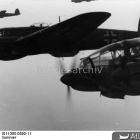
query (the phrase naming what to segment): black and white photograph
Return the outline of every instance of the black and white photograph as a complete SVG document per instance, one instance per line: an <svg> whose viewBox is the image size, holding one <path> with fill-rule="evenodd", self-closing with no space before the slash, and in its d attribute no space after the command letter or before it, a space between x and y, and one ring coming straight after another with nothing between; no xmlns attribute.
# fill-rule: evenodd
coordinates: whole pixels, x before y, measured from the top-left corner
<svg viewBox="0 0 140 140"><path fill-rule="evenodd" d="M140 130L140 40L140 0L0 0L0 131L7 131L11 130L20 131L105 131Z"/></svg>

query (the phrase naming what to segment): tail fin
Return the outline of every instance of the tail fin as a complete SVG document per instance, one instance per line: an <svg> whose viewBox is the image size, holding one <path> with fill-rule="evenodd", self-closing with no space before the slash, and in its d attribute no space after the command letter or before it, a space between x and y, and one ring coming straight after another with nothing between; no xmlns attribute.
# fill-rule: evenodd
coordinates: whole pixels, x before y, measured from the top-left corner
<svg viewBox="0 0 140 140"><path fill-rule="evenodd" d="M140 19L139 17L138 28L138 32L140 32Z"/></svg>
<svg viewBox="0 0 140 140"><path fill-rule="evenodd" d="M20 15L20 13L19 9L16 9L15 11L15 15Z"/></svg>

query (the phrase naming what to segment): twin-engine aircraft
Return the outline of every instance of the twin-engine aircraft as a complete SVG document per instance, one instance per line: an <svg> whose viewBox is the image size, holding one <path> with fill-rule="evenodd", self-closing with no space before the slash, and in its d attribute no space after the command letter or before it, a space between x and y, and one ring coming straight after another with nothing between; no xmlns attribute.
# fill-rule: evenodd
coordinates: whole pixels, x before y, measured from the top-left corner
<svg viewBox="0 0 140 140"><path fill-rule="evenodd" d="M64 74L61 78L61 80L64 84L68 86L68 90L71 87L76 90L85 91L100 91L102 95L111 98L115 98L124 99L125 94L126 95L140 95L140 37L138 38L137 38L125 40L110 44L97 50L93 53L85 58L81 59L81 62L78 68L74 68L70 71L68 73L64 73Z"/></svg>
<svg viewBox="0 0 140 140"><path fill-rule="evenodd" d="M67 20L51 26L41 27L43 26L37 27L32 26L30 27L4 28L0 30L0 60L6 60L4 61L19 59L26 56L30 55L34 55L48 53L56 57L68 57L76 55L79 51L84 50L92 50L101 48L101 47L111 43L114 42L121 40L133 38L140 36L140 34L139 30L137 31L116 30L110 29L104 29L98 28L101 24L107 20L111 15L110 13L106 12L92 12L90 13L85 13L74 17Z"/></svg>
<svg viewBox="0 0 140 140"><path fill-rule="evenodd" d="M16 8L15 13L7 13L7 11L6 10L0 11L0 18L9 17L13 16L17 16L21 14L20 13L19 9L17 9Z"/></svg>
<svg viewBox="0 0 140 140"><path fill-rule="evenodd" d="M52 55L57 57L68 56L73 56L78 53L78 51L83 49L76 45L87 36L106 20L106 19L110 17L110 13L104 12L90 12L92 13L87 13L79 15L67 20L49 27L38 27L30 26L32 27L6 28L0 29L0 60L13 60L21 58L30 55L35 55L39 54L48 53ZM88 49L85 45L84 49Z"/></svg>

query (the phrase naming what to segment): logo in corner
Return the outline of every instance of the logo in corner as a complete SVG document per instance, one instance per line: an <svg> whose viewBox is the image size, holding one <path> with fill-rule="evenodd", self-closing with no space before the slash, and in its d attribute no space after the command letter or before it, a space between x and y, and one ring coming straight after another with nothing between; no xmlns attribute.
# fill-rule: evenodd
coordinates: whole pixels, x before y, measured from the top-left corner
<svg viewBox="0 0 140 140"><path fill-rule="evenodd" d="M129 138L129 134L125 135L125 136L120 134L119 137L120 140L127 140Z"/></svg>
<svg viewBox="0 0 140 140"><path fill-rule="evenodd" d="M112 140L140 140L140 132L114 132L112 135Z"/></svg>

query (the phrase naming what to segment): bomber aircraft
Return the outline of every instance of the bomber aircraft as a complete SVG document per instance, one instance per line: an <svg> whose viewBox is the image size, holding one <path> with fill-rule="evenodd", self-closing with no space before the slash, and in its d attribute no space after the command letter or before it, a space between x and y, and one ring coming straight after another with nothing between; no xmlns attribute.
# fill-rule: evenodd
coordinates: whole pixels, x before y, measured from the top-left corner
<svg viewBox="0 0 140 140"><path fill-rule="evenodd" d="M33 55L45 53L48 53L58 57L61 56L73 56L78 53L78 51L82 49L83 48L77 48L76 45L77 44L90 33L93 31L107 19L110 15L110 13L104 12L93 12L89 13L85 13L74 17L62 22L49 27L33 27L35 26L28 27L8 28L6 28L0 29L0 60L13 60L21 58L29 55ZM86 50L86 45L85 48Z"/></svg>
<svg viewBox="0 0 140 140"><path fill-rule="evenodd" d="M139 38L129 39L110 44L99 49L90 55L86 57L81 59L81 62L78 68L73 68L68 72L64 73L64 74L61 78L61 80L64 84L68 86L68 94L70 94L70 87L71 87L76 90L83 91L89 91L91 92L96 91L100 91L102 95L111 98L115 98L124 99L125 94L126 95L131 95L133 96L140 95L140 36Z"/></svg>
<svg viewBox="0 0 140 140"><path fill-rule="evenodd" d="M15 13L7 13L7 11L6 10L0 11L0 18L9 17L13 16L17 16L21 14L20 13L19 9L17 9L16 8Z"/></svg>
<svg viewBox="0 0 140 140"><path fill-rule="evenodd" d="M30 55L34 55L48 53L56 57L67 57L76 55L79 51L84 50L91 50L98 49L104 46L113 42L116 42L120 40L134 38L140 36L140 34L139 30L137 31L116 30L112 29L107 29L97 28L104 22L109 18L111 14L107 12L92 12L88 13L85 13L71 18L54 25L50 26L42 27L43 26L37 27L33 26L29 27L5 28L0 29L0 60L6 60L4 61L19 59L26 56Z"/></svg>

